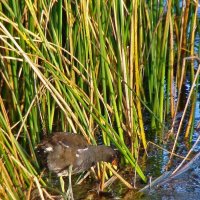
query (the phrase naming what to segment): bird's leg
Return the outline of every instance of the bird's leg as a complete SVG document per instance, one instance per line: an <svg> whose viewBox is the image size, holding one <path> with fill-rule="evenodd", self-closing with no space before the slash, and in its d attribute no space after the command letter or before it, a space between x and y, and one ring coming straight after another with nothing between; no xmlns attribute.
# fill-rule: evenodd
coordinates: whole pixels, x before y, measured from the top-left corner
<svg viewBox="0 0 200 200"><path fill-rule="evenodd" d="M67 192L67 195L68 199L74 200L73 196L72 185L71 179L72 171L72 167L74 166L70 165L68 171L69 180L69 184Z"/></svg>
<svg viewBox="0 0 200 200"><path fill-rule="evenodd" d="M60 176L60 180L61 190L64 194L65 191L65 184L62 176Z"/></svg>

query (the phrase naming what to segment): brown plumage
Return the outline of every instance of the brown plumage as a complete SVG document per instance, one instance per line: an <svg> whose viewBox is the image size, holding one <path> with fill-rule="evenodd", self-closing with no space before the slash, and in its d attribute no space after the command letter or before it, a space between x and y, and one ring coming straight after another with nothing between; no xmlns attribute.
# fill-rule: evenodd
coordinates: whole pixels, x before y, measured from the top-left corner
<svg viewBox="0 0 200 200"><path fill-rule="evenodd" d="M61 187L63 192L65 191L64 186L64 182L62 178L64 176L69 176L69 186L66 195L66 199L74 199L73 196L71 180L71 175L77 173L88 170L98 162L102 161L109 162L113 162L117 157L117 152L110 147L103 145L98 146L90 145L86 141L83 136L76 134L72 134L60 132L53 134L50 138L44 140L40 145L44 150L47 154L47 165L50 171L55 172L60 178Z"/></svg>
<svg viewBox="0 0 200 200"><path fill-rule="evenodd" d="M68 176L68 169L71 164L72 168L72 174L73 174L88 170L98 162L103 161L108 162L112 162L116 157L116 151L110 147L102 145L99 146L89 145L86 140L82 136L77 134L61 133L56 133L50 138L46 140L42 143L44 150L48 153L47 158L47 163L49 170L55 172L59 176Z"/></svg>

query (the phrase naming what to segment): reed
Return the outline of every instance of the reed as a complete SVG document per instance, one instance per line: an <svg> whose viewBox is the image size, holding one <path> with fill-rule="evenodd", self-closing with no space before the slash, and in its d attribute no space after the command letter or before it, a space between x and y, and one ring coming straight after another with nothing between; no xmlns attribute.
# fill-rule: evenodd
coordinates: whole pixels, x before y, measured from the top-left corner
<svg viewBox="0 0 200 200"><path fill-rule="evenodd" d="M186 68L182 68L184 58L195 55L194 49L200 51L199 47L194 46L199 24L197 18L198 2L186 1L186 7L173 1L130 1L73 1L69 0L47 1L7 1L1 0L0 5L0 51L1 55L0 72L1 81L0 94L1 111L0 116L1 157L0 161L3 174L3 182L8 190L2 190L3 195L10 194L6 198L20 199L24 190L29 191L37 187L42 197L43 192L41 187L45 187L46 183L40 176L40 168L35 149L44 134L56 131L68 131L81 133L93 144L97 143L96 138L97 133L102 135L103 143L115 145L120 151L124 160L132 166L142 180L146 182L146 177L137 162L141 145L146 151L147 143L144 122L145 117L150 117L151 128L160 128L164 126L166 116L175 117L180 107L175 100L180 98L182 85L188 72ZM190 69L192 82L195 76L193 63ZM191 109L190 126L192 126L194 110ZM186 134L187 138L191 129L189 127ZM193 103L197 99L193 95ZM18 176L14 177L17 172Z"/></svg>

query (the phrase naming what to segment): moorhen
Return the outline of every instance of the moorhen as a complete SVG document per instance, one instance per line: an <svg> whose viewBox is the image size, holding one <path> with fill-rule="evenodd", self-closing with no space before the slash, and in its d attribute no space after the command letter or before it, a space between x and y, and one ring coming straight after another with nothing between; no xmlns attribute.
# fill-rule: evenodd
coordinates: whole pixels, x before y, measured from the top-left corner
<svg viewBox="0 0 200 200"><path fill-rule="evenodd" d="M47 158L47 165L50 171L55 172L60 178L63 183L62 176L69 176L69 187L67 193L68 199L73 199L73 196L71 182L71 175L77 173L85 171L89 169L93 166L98 162L103 161L112 163L116 159L117 155L115 150L108 146L100 145L99 146L89 145L83 136L77 134L73 134L62 132L54 133L53 136L47 139L42 142L43 149L48 153Z"/></svg>

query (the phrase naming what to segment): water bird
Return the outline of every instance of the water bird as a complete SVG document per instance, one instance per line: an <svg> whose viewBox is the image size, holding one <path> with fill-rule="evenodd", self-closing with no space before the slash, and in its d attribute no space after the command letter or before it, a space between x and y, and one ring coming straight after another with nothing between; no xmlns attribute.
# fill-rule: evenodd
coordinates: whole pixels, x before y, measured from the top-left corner
<svg viewBox="0 0 200 200"><path fill-rule="evenodd" d="M93 145L89 145L83 136L78 134L72 134L64 132L54 133L50 138L45 139L41 144L42 147L47 154L47 165L49 170L57 174L60 178L61 187L64 192L64 182L62 178L64 176L69 176L69 184L68 189L66 195L68 199L73 199L73 194L71 180L71 175L81 172L86 171L96 164L96 163L101 161L108 162L112 163L117 158L117 154L115 150L109 146L101 145L97 146Z"/></svg>

